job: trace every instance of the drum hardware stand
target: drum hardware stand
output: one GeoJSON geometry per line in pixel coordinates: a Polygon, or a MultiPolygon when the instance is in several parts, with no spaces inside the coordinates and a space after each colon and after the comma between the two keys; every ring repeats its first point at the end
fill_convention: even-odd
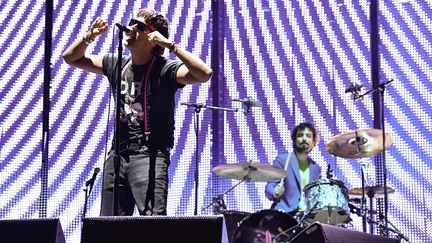
{"type": "MultiPolygon", "coordinates": [[[[359,90],[354,93],[354,100],[358,100],[363,99],[364,96],[372,92],[376,92],[379,91],[381,95],[380,94],[381,100],[381,127],[383,139],[382,148],[383,148],[382,155],[383,166],[384,198],[384,221],[385,225],[384,230],[384,236],[388,236],[388,202],[387,179],[387,171],[385,157],[385,136],[386,136],[385,132],[384,103],[384,95],[386,86],[390,84],[390,83],[394,81],[394,78],[383,83],[361,95],[358,95],[359,90]]],[[[365,232],[365,223],[363,223],[364,230],[365,232]]],[[[364,193],[364,186],[363,188],[363,195],[364,193]]]]}
{"type": "MultiPolygon", "coordinates": [[[[370,224],[375,224],[382,230],[386,230],[395,234],[397,239],[400,241],[402,239],[409,243],[410,242],[408,238],[388,220],[387,221],[387,225],[389,225],[392,227],[387,227],[384,221],[385,219],[384,215],[380,213],[379,215],[379,219],[380,220],[376,221],[370,218],[369,221],[370,224]]],[[[389,233],[387,232],[386,232],[387,234],[389,233]]]]}
{"type": "MultiPolygon", "coordinates": [[[[365,183],[365,174],[364,169],[365,165],[363,164],[362,164],[361,168],[361,172],[362,192],[361,204],[359,214],[359,216],[362,217],[362,222],[363,232],[367,232],[366,214],[366,210],[365,183]]],[[[362,153],[361,146],[367,143],[368,141],[365,137],[360,137],[357,130],[355,132],[355,140],[350,142],[352,145],[357,147],[356,152],[356,154],[360,154],[362,153]]],[[[353,90],[354,100],[359,99],[360,99],[360,95],[358,94],[359,90],[357,89],[356,88],[354,92],[353,90]]]]}
{"type": "Polygon", "coordinates": [[[219,210],[221,206],[223,210],[226,210],[226,206],[224,201],[223,200],[224,195],[231,191],[240,184],[244,182],[245,181],[249,181],[251,180],[250,175],[251,171],[256,171],[258,169],[254,167],[249,165],[247,168],[248,169],[248,173],[244,176],[242,180],[241,180],[229,189],[223,193],[215,197],[213,197],[213,202],[208,205],[202,208],[202,212],[203,211],[211,206],[214,206],[213,212],[217,214],[224,211],[219,210]]]}
{"type": "MultiPolygon", "coordinates": [[[[367,210],[366,206],[365,187],[365,172],[364,168],[365,166],[363,163],[361,166],[361,172],[362,178],[361,176],[362,184],[362,195],[360,207],[360,214],[362,218],[362,220],[363,232],[367,233],[366,227],[367,229],[366,222],[366,210],[367,210]]],[[[370,201],[372,201],[371,199],[370,201]]]]}
{"type": "MultiPolygon", "coordinates": [[[[373,190],[369,190],[367,193],[365,190],[365,171],[366,163],[361,163],[361,168],[362,192],[362,196],[360,200],[360,207],[358,208],[352,205],[350,206],[355,207],[355,209],[359,211],[354,213],[363,218],[362,219],[363,232],[367,233],[367,217],[368,211],[370,214],[371,219],[373,217],[373,199],[375,194],[373,190]],[[369,198],[369,208],[368,210],[367,205],[366,194],[369,198]]],[[[374,226],[370,225],[370,234],[373,234],[373,227],[374,226]]],[[[363,140],[363,142],[357,146],[360,146],[365,143],[363,140]]],[[[358,141],[357,135],[357,131],[356,134],[356,141],[358,141]]],[[[360,152],[360,147],[358,147],[358,152],[360,152]]]]}
{"type": "MultiPolygon", "coordinates": [[[[284,231],[273,237],[273,239],[272,243],[277,243],[276,238],[277,240],[280,236],[285,235],[285,237],[288,232],[294,231],[298,228],[304,225],[305,224],[305,220],[311,216],[313,211],[318,206],[319,202],[316,202],[313,207],[309,210],[305,211],[305,212],[300,219],[298,224],[284,231]]],[[[292,237],[292,235],[288,235],[287,237],[292,237]]],[[[294,233],[296,232],[292,232],[294,233]]]]}
{"type": "Polygon", "coordinates": [[[332,171],[331,166],[329,163],[327,166],[327,170],[326,175],[327,179],[331,180],[334,176],[333,173],[333,169],[332,171]]]}
{"type": "Polygon", "coordinates": [[[223,195],[219,195],[217,196],[212,198],[213,200],[211,205],[213,205],[213,214],[216,215],[221,214],[226,211],[227,207],[223,198],[223,195]]]}
{"type": "MultiPolygon", "coordinates": [[[[369,192],[368,190],[367,194],[369,198],[369,222],[373,219],[373,199],[375,195],[375,192],[373,190],[369,189],[369,192]]],[[[370,234],[373,234],[374,232],[373,224],[369,223],[369,225],[370,234]]],[[[367,203],[365,202],[364,202],[365,204],[367,203]]],[[[366,216],[366,211],[365,214],[366,216]]]]}
{"type": "Polygon", "coordinates": [[[227,209],[223,197],[224,199],[224,195],[231,191],[237,186],[246,180],[247,179],[244,179],[242,180],[223,193],[215,197],[213,197],[213,199],[212,203],[209,204],[201,209],[201,211],[203,211],[211,206],[213,206],[213,213],[215,214],[219,214],[223,212],[227,209]]]}
{"type": "MultiPolygon", "coordinates": [[[[287,232],[294,231],[298,228],[303,225],[301,224],[303,223],[300,223],[284,231],[273,237],[273,241],[272,239],[271,243],[276,243],[280,242],[275,240],[281,236],[284,235],[284,236],[289,238],[289,239],[294,236],[287,235],[287,232]]],[[[294,233],[296,232],[292,232],[294,233]]],[[[287,242],[289,243],[289,241],[287,242]]]]}
{"type": "MultiPolygon", "coordinates": [[[[208,106],[200,103],[194,104],[196,103],[181,103],[181,105],[185,105],[190,107],[194,107],[196,116],[195,117],[195,131],[196,139],[195,160],[195,170],[194,174],[195,188],[195,194],[194,215],[198,215],[197,207],[198,209],[198,187],[199,175],[198,171],[199,157],[198,147],[199,137],[199,114],[203,108],[233,112],[237,112],[241,111],[240,109],[236,108],[225,108],[212,106],[208,106]]],[[[213,205],[213,201],[209,206],[205,207],[207,208],[212,205],[213,205]]]]}

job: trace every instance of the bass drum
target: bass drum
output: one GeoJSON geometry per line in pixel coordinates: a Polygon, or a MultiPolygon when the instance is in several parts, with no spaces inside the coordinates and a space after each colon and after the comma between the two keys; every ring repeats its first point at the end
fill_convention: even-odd
{"type": "Polygon", "coordinates": [[[229,238],[229,242],[232,243],[232,241],[233,235],[235,231],[239,226],[243,219],[244,219],[251,214],[247,212],[246,212],[230,210],[226,210],[221,213],[224,217],[227,230],[228,238],[229,238]]]}
{"type": "Polygon", "coordinates": [[[275,236],[277,236],[277,241],[287,241],[293,236],[293,232],[284,232],[294,228],[298,223],[293,217],[286,213],[280,211],[268,209],[266,210],[262,210],[255,213],[251,214],[242,220],[238,228],[235,230],[232,242],[237,243],[266,243],[269,238],[274,239],[275,236]]]}

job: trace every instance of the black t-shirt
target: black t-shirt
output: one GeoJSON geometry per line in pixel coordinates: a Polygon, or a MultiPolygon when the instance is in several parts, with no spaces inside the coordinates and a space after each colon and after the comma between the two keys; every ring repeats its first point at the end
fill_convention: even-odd
{"type": "MultiPolygon", "coordinates": [[[[121,91],[120,138],[121,144],[126,144],[127,141],[134,142],[144,137],[144,124],[147,123],[147,129],[150,133],[147,140],[152,145],[163,148],[172,148],[174,140],[174,124],[175,94],[178,88],[184,87],[183,84],[177,83],[176,76],[177,70],[183,63],[179,61],[171,61],[161,56],[156,56],[153,61],[145,65],[131,65],[131,57],[123,57],[121,75],[122,79],[121,86],[121,91]],[[145,111],[143,108],[144,101],[147,104],[148,110],[146,114],[148,118],[144,121],[145,111]],[[143,95],[146,88],[147,90],[147,96],[143,95]],[[144,84],[147,80],[147,88],[144,84]]],[[[103,72],[108,78],[115,97],[115,91],[117,75],[117,55],[108,54],[103,57],[103,72]]]]}

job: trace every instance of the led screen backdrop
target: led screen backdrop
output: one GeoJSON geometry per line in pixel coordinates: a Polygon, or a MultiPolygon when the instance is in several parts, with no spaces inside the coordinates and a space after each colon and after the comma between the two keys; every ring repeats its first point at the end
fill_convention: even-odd
{"type": "MultiPolygon", "coordinates": [[[[364,85],[363,92],[372,88],[371,65],[369,1],[316,0],[298,1],[227,1],[216,3],[219,19],[213,19],[212,1],[54,1],[51,87],[48,187],[46,216],[60,218],[68,242],[78,242],[81,228],[81,218],[84,202],[84,186],[96,167],[102,168],[106,152],[113,136],[113,104],[107,80],[102,76],[81,71],[65,64],[61,56],[66,47],[85,33],[96,16],[102,16],[111,24],[118,22],[125,23],[143,7],[156,8],[170,19],[171,38],[201,58],[217,71],[213,81],[199,86],[187,86],[177,93],[175,147],[172,152],[168,206],[168,215],[193,215],[195,198],[194,170],[198,151],[198,214],[212,214],[212,208],[201,211],[216,196],[228,190],[240,181],[227,179],[212,174],[211,169],[219,164],[249,162],[271,163],[278,153],[291,150],[290,131],[298,122],[312,121],[320,131],[320,143],[311,155],[324,170],[329,163],[338,177],[349,189],[361,187],[361,164],[366,164],[367,182],[371,185],[382,183],[382,157],[353,160],[337,158],[325,151],[325,143],[334,136],[347,131],[374,127],[374,106],[380,105],[367,94],[363,100],[355,102],[344,90],[353,82],[364,85]],[[198,150],[194,128],[196,115],[193,108],[179,104],[183,102],[217,105],[226,108],[247,109],[240,103],[231,100],[247,97],[261,101],[263,107],[254,107],[248,112],[228,112],[203,109],[199,112],[198,150]],[[213,52],[217,52],[217,60],[211,58],[213,52]],[[220,47],[216,50],[211,50],[214,43],[220,47]],[[219,29],[213,30],[214,20],[219,29]]],[[[389,220],[413,242],[425,242],[431,238],[432,200],[432,146],[430,142],[432,121],[431,96],[432,65],[430,60],[432,55],[432,5],[427,0],[411,1],[379,1],[378,20],[379,24],[380,82],[394,80],[386,89],[384,99],[385,130],[392,135],[392,144],[386,153],[388,185],[396,191],[389,196],[389,220]]],[[[0,218],[38,218],[41,183],[44,38],[45,32],[45,1],[1,1],[0,117],[0,218]]],[[[243,182],[224,196],[228,209],[252,213],[269,208],[271,203],[264,196],[265,183],[243,182]]],[[[97,39],[88,49],[94,53],[116,52],[118,31],[111,28],[105,35],[97,39]]],[[[87,216],[97,216],[99,211],[101,179],[99,174],[89,202],[87,216]]],[[[361,230],[361,219],[352,214],[353,222],[351,227],[361,230]]]]}

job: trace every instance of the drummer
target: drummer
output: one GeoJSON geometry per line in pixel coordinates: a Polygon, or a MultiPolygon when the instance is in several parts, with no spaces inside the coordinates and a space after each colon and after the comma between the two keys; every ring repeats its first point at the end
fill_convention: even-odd
{"type": "Polygon", "coordinates": [[[303,190],[306,185],[321,178],[321,167],[309,157],[309,154],[318,142],[318,135],[314,126],[310,123],[301,123],[292,130],[291,137],[293,144],[293,148],[294,152],[290,153],[283,153],[278,155],[273,163],[274,166],[283,169],[287,172],[287,176],[280,180],[268,182],[265,189],[266,197],[273,202],[271,209],[281,210],[294,216],[299,212],[302,212],[306,210],[306,201],[303,190]]]}

